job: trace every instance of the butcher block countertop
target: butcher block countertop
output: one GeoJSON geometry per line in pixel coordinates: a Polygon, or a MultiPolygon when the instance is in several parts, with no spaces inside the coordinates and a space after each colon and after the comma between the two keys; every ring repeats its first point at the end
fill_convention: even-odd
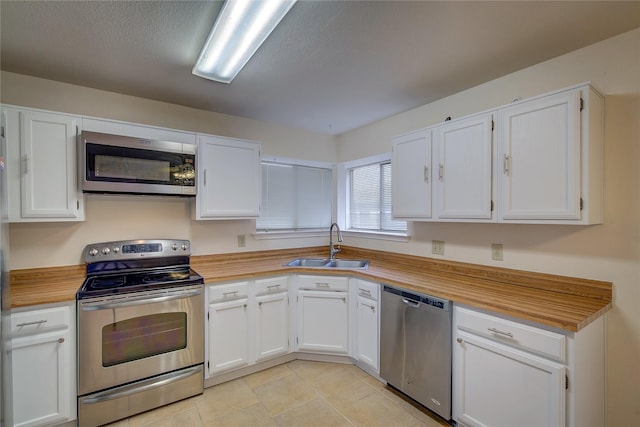
{"type": "MultiPolygon", "coordinates": [[[[297,257],[328,257],[328,247],[278,250],[197,256],[191,256],[191,267],[204,277],[207,284],[211,284],[291,273],[353,276],[375,282],[398,286],[471,306],[573,332],[577,332],[612,308],[612,284],[607,282],[508,269],[348,247],[344,247],[337,257],[347,259],[366,259],[370,261],[369,268],[360,270],[326,269],[299,267],[284,267],[285,263],[297,257]]],[[[28,269],[11,271],[11,306],[15,308],[43,304],[73,301],[85,275],[85,266],[74,266],[28,269]]]]}

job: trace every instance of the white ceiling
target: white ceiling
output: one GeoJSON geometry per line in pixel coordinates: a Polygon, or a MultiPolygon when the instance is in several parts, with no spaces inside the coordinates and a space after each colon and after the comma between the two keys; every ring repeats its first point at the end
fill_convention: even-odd
{"type": "Polygon", "coordinates": [[[199,1],[1,1],[1,66],[3,70],[296,127],[329,134],[338,134],[449,95],[640,26],[640,1],[532,1],[465,2],[453,1],[299,1],[231,84],[227,85],[202,79],[190,73],[222,2],[199,1]]]}

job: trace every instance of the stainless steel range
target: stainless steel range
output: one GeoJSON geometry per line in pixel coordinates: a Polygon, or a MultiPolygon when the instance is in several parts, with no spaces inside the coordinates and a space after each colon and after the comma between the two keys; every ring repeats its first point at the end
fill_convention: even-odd
{"type": "Polygon", "coordinates": [[[204,279],[190,268],[190,245],[188,240],[137,240],[111,242],[88,245],[83,253],[87,268],[87,278],[77,293],[78,369],[78,426],[98,426],[201,393],[203,389],[204,331],[204,279]]]}

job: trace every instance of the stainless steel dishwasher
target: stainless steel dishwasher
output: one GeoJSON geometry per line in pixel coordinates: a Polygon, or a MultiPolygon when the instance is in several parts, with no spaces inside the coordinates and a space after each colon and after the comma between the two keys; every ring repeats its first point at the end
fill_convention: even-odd
{"type": "Polygon", "coordinates": [[[381,301],[381,324],[380,375],[388,384],[397,389],[447,420],[451,420],[451,367],[452,313],[450,301],[422,294],[411,292],[385,285],[383,289],[381,301]]]}

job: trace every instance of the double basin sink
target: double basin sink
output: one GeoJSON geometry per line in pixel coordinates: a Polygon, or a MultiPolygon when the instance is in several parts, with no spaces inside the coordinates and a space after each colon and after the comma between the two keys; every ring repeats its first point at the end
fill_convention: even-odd
{"type": "Polygon", "coordinates": [[[285,266],[292,267],[303,267],[322,268],[353,269],[364,269],[368,268],[369,262],[368,260],[358,260],[336,259],[303,258],[297,258],[285,264],[285,266]]]}

